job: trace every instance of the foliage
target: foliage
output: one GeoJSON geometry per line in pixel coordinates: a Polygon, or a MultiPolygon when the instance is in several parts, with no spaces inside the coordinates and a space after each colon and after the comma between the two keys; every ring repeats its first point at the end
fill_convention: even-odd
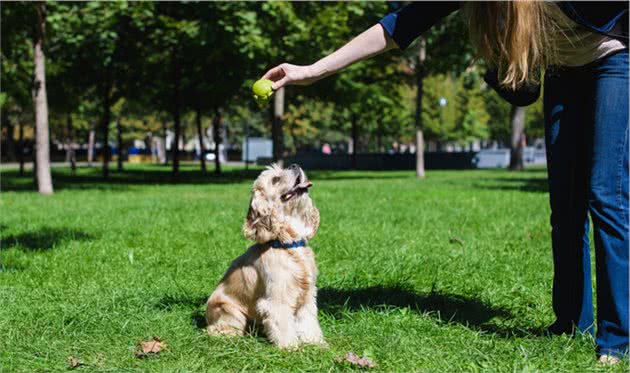
{"type": "Polygon", "coordinates": [[[32,25],[36,16],[32,4],[22,3],[13,3],[0,6],[0,32],[2,33],[0,53],[1,71],[0,80],[3,96],[3,106],[7,106],[12,110],[27,110],[32,106],[31,99],[31,87],[33,68],[33,50],[32,40],[33,36],[32,25]]]}
{"type": "MultiPolygon", "coordinates": [[[[109,119],[109,127],[121,116],[125,143],[150,134],[162,136],[172,126],[174,107],[178,106],[182,123],[181,133],[187,138],[196,137],[193,115],[199,109],[205,131],[219,107],[224,111],[229,144],[239,145],[246,133],[269,136],[270,113],[255,107],[249,86],[267,69],[282,62],[309,64],[331,52],[376,22],[397,4],[380,2],[204,2],[161,3],[120,1],[116,2],[55,2],[48,4],[48,39],[46,43],[51,134],[55,141],[68,137],[68,117],[72,126],[71,137],[85,143],[89,129],[105,120],[107,109],[124,99],[125,110],[114,110],[109,119]]],[[[329,77],[310,87],[289,87],[286,92],[285,143],[291,151],[311,148],[325,142],[344,143],[350,136],[351,121],[357,121],[362,151],[387,149],[395,142],[412,143],[414,136],[415,91],[414,67],[417,45],[412,45],[404,52],[394,51],[354,65],[337,75],[329,77]]],[[[423,118],[426,139],[466,143],[473,139],[506,139],[509,133],[509,107],[488,89],[477,76],[470,84],[473,56],[462,18],[454,13],[425,33],[428,54],[425,66],[423,118]],[[442,110],[437,103],[443,96],[449,103],[442,110]]],[[[2,104],[13,114],[31,111],[30,90],[32,69],[31,30],[26,26],[33,10],[24,3],[8,3],[2,5],[2,104]]],[[[538,103],[528,110],[527,129],[529,137],[542,135],[542,106],[538,103]]]]}

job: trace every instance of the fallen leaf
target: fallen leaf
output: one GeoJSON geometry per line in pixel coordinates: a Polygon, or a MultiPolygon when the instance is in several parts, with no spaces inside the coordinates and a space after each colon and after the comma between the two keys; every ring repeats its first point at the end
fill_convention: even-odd
{"type": "Polygon", "coordinates": [[[69,356],[68,358],[68,362],[70,369],[74,369],[77,368],[83,364],[79,361],[79,359],[73,356],[69,356]]]}
{"type": "Polygon", "coordinates": [[[353,365],[358,366],[362,368],[373,368],[377,366],[377,364],[368,358],[364,356],[365,357],[360,357],[353,352],[347,352],[345,357],[340,357],[336,358],[336,361],[341,362],[347,362],[353,365]]]}
{"type": "Polygon", "coordinates": [[[136,357],[145,357],[150,354],[156,354],[161,353],[162,349],[166,347],[166,343],[161,341],[159,338],[155,337],[148,341],[144,341],[139,344],[140,349],[136,351],[136,357]]]}

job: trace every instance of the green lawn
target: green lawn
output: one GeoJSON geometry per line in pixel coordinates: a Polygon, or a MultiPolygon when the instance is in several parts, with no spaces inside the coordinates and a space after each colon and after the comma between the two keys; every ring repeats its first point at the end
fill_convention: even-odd
{"type": "Polygon", "coordinates": [[[232,260],[248,247],[240,232],[249,199],[249,188],[257,172],[228,169],[224,177],[203,176],[190,166],[183,167],[180,184],[170,184],[168,169],[156,166],[130,168],[124,175],[113,173],[111,183],[102,183],[98,169],[80,169],[76,177],[64,169],[55,170],[56,194],[46,198],[32,192],[30,177],[19,178],[15,171],[2,171],[0,277],[0,371],[59,371],[68,369],[68,356],[79,358],[82,371],[324,371],[353,369],[334,360],[348,351],[369,352],[381,371],[628,371],[627,363],[610,369],[596,365],[592,337],[544,337],[543,328],[553,321],[550,294],[552,274],[548,200],[544,169],[514,173],[506,171],[432,171],[423,182],[415,179],[412,172],[311,172],[311,195],[321,212],[321,228],[312,243],[319,264],[319,316],[329,349],[310,347],[294,352],[279,351],[259,336],[232,339],[207,337],[203,328],[204,303],[232,260]],[[140,359],[133,354],[138,343],[156,336],[166,342],[168,348],[157,356],[140,359]]]}

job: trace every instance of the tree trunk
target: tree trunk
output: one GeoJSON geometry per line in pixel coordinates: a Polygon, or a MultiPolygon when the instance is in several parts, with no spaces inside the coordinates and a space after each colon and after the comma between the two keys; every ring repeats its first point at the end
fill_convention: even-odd
{"type": "Polygon", "coordinates": [[[351,120],[351,134],[352,148],[351,159],[352,169],[357,169],[357,158],[356,156],[359,149],[358,129],[357,116],[353,113],[351,120]]]}
{"type": "Polygon", "coordinates": [[[16,160],[16,151],[14,139],[14,125],[9,121],[8,111],[4,105],[1,110],[1,118],[2,126],[7,127],[6,145],[7,149],[6,150],[6,157],[7,155],[6,161],[10,162],[16,160]]]}
{"type": "Polygon", "coordinates": [[[172,157],[173,161],[172,176],[172,180],[177,180],[179,173],[179,143],[181,127],[180,116],[180,68],[178,58],[178,52],[173,50],[172,67],[173,99],[173,110],[172,112],[174,124],[174,140],[172,148],[172,157]]]}
{"type": "Polygon", "coordinates": [[[513,106],[512,107],[510,118],[512,131],[510,148],[511,152],[509,169],[515,171],[524,169],[523,154],[523,142],[525,119],[525,107],[513,106]]]}
{"type": "Polygon", "coordinates": [[[167,134],[167,127],[166,122],[162,122],[162,129],[163,131],[161,145],[160,143],[161,155],[162,156],[160,159],[163,165],[167,165],[168,163],[167,147],[167,139],[168,141],[167,134]]]}
{"type": "Polygon", "coordinates": [[[109,144],[109,126],[111,118],[110,101],[110,95],[111,95],[109,82],[105,82],[105,86],[103,91],[102,102],[103,117],[102,121],[103,155],[103,178],[108,180],[109,170],[109,162],[111,155],[109,144]]]}
{"type": "Polygon", "coordinates": [[[384,153],[385,149],[384,150],[382,140],[383,138],[383,125],[382,120],[379,119],[377,123],[377,152],[384,153]]]}
{"type": "MultiPolygon", "coordinates": [[[[295,133],[295,132],[292,126],[289,126],[289,131],[290,137],[292,141],[293,146],[291,147],[290,151],[295,153],[296,152],[297,152],[301,145],[300,146],[299,138],[295,133]]],[[[321,150],[321,145],[320,148],[321,150]]]]}
{"type": "Polygon", "coordinates": [[[248,170],[249,158],[249,125],[247,121],[245,123],[245,148],[243,149],[244,153],[245,167],[246,170],[248,170]]]}
{"type": "Polygon", "coordinates": [[[223,120],[221,109],[217,108],[215,111],[215,115],[212,128],[213,130],[213,139],[215,146],[214,150],[215,160],[215,175],[221,175],[220,152],[220,146],[222,142],[221,131],[222,124],[223,120]]]}
{"type": "Polygon", "coordinates": [[[39,2],[34,5],[37,13],[37,20],[34,45],[34,76],[33,95],[36,129],[36,150],[37,168],[36,173],[39,193],[49,195],[53,193],[53,189],[50,166],[49,136],[48,119],[48,109],[46,92],[45,71],[45,57],[43,49],[43,44],[45,35],[46,17],[45,2],[39,2]]]}
{"type": "Polygon", "coordinates": [[[117,128],[117,146],[118,150],[117,165],[117,171],[119,172],[123,172],[123,152],[122,131],[122,127],[120,118],[117,118],[116,124],[117,128]]]}
{"type": "Polygon", "coordinates": [[[156,141],[157,137],[154,137],[152,132],[150,132],[148,136],[149,136],[150,141],[149,145],[150,149],[150,154],[151,163],[155,163],[157,159],[157,150],[156,141]]]}
{"type": "Polygon", "coordinates": [[[76,155],[75,151],[72,147],[72,141],[73,135],[72,127],[73,129],[72,121],[72,117],[70,113],[67,113],[67,123],[66,121],[67,128],[67,132],[66,147],[67,145],[66,154],[66,161],[70,163],[71,171],[73,175],[76,173],[76,155]]]}
{"type": "Polygon", "coordinates": [[[205,159],[204,139],[203,135],[202,126],[201,109],[197,106],[196,113],[196,125],[197,133],[199,144],[200,159],[201,167],[201,171],[205,174],[207,170],[205,159]]]}
{"type": "Polygon", "coordinates": [[[71,153],[70,155],[71,143],[70,137],[71,121],[71,115],[68,111],[68,113],[66,113],[66,127],[64,137],[65,162],[70,163],[71,153]]]}
{"type": "Polygon", "coordinates": [[[283,164],[284,142],[282,123],[284,114],[285,94],[285,90],[284,87],[277,90],[274,95],[273,115],[272,126],[273,157],[273,161],[282,168],[283,164]]]}
{"type": "Polygon", "coordinates": [[[25,146],[24,145],[24,133],[23,124],[19,122],[19,131],[18,148],[19,172],[20,176],[24,176],[24,150],[25,146]]]}
{"type": "Polygon", "coordinates": [[[423,136],[422,109],[423,85],[424,73],[425,75],[424,66],[426,55],[426,43],[424,38],[420,38],[418,57],[416,67],[417,88],[415,120],[416,134],[416,174],[417,178],[425,178],[424,152],[424,140],[423,136]]]}
{"type": "Polygon", "coordinates": [[[94,159],[95,139],[95,126],[97,126],[93,123],[90,129],[88,139],[88,144],[87,157],[88,167],[92,167],[92,163],[94,159]]]}
{"type": "MultiPolygon", "coordinates": [[[[34,140],[31,154],[33,166],[32,167],[32,173],[33,183],[34,185],[38,185],[37,171],[37,142],[35,141],[34,140]]],[[[37,128],[36,124],[33,128],[33,135],[36,140],[37,137],[37,128]]]]}

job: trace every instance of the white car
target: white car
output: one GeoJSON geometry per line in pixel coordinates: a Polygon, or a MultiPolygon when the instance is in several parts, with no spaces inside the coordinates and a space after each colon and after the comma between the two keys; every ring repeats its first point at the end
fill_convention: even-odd
{"type": "Polygon", "coordinates": [[[510,158],[510,149],[485,149],[476,153],[472,161],[476,168],[505,168],[509,166],[510,158]]]}
{"type": "MultiPolygon", "coordinates": [[[[510,163],[510,149],[506,148],[500,148],[498,149],[485,149],[476,153],[472,161],[476,168],[507,168],[510,163]]],[[[542,166],[546,165],[546,154],[544,148],[527,147],[523,149],[523,159],[524,165],[528,166],[535,165],[542,166]]]]}

